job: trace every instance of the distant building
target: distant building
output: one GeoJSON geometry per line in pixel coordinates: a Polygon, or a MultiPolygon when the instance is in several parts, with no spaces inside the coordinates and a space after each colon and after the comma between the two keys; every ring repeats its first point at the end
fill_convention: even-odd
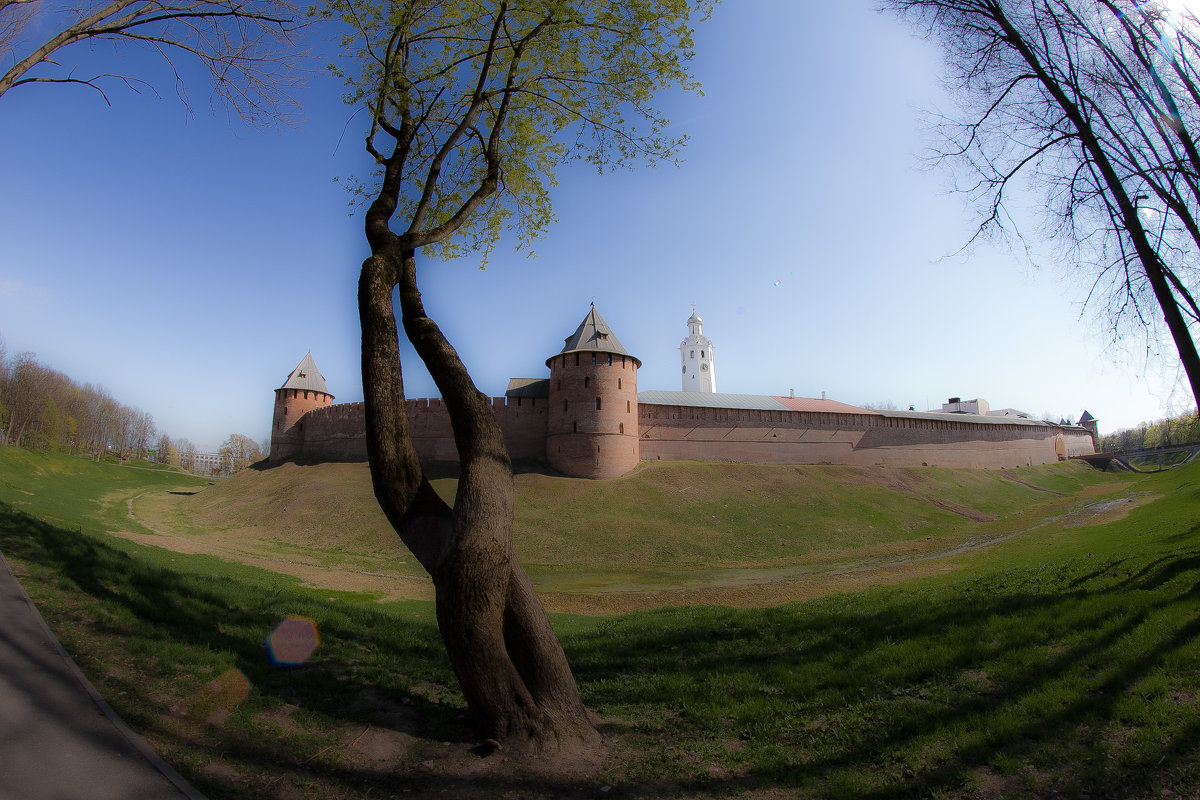
{"type": "Polygon", "coordinates": [[[221,466],[221,456],[217,453],[195,452],[192,457],[192,472],[200,474],[206,474],[215,472],[219,470],[221,466]]]}
{"type": "MultiPolygon", "coordinates": [[[[637,373],[643,362],[626,351],[594,306],[559,351],[546,360],[550,378],[513,378],[504,396],[491,399],[512,458],[541,458],[566,476],[604,478],[623,476],[645,460],[683,460],[778,464],[824,464],[998,468],[1034,465],[1095,452],[1095,423],[1086,412],[1078,425],[1039,421],[1012,409],[992,412],[986,400],[952,398],[937,412],[866,409],[825,399],[716,393],[714,348],[702,330],[702,319],[694,312],[687,322],[688,335],[680,346],[683,391],[637,390],[637,373]]],[[[336,405],[309,352],[275,393],[270,460],[366,460],[364,404],[336,405]]],[[[407,400],[411,436],[420,457],[432,460],[458,460],[448,415],[440,398],[407,400]]]]}

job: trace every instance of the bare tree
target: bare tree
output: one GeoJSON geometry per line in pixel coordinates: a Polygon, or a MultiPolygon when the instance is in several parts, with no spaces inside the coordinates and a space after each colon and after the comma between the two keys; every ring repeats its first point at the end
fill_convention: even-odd
{"type": "Polygon", "coordinates": [[[115,83],[133,88],[152,87],[148,81],[136,74],[82,71],[75,53],[103,41],[130,43],[159,54],[174,75],[176,92],[190,109],[180,59],[192,59],[208,71],[214,96],[251,123],[287,117],[293,110],[298,56],[292,38],[297,25],[289,0],[99,0],[77,7],[48,7],[52,0],[0,0],[0,58],[11,59],[13,64],[0,75],[0,96],[19,85],[69,83],[92,87],[109,103],[106,86],[115,83]]]}
{"type": "Polygon", "coordinates": [[[1200,399],[1200,361],[1194,333],[1200,314],[1195,297],[1200,276],[1200,155],[1190,133],[1200,124],[1200,82],[1194,65],[1200,64],[1194,16],[1169,16],[1165,4],[1088,0],[884,0],[946,48],[950,87],[963,104],[962,117],[941,124],[947,144],[940,157],[964,167],[970,177],[964,189],[979,201],[984,212],[979,233],[1007,226],[1005,204],[1018,178],[1028,178],[1044,195],[1052,228],[1079,261],[1096,268],[1091,300],[1106,302],[1116,333],[1129,322],[1153,333],[1157,320],[1166,325],[1189,381],[1194,399],[1200,399]]]}
{"type": "Polygon", "coordinates": [[[405,0],[384,3],[330,0],[326,13],[353,28],[345,47],[357,56],[358,72],[348,76],[349,101],[370,113],[366,148],[379,164],[378,182],[363,191],[371,199],[364,224],[372,255],[362,264],[359,291],[368,452],[375,495],[391,524],[434,581],[439,628],[479,734],[522,749],[594,741],[596,734],[560,645],[531,584],[512,551],[513,483],[509,455],[487,398],[474,385],[456,351],[425,311],[417,282],[417,250],[448,256],[469,248],[484,254],[509,229],[521,244],[542,232],[553,218],[548,191],[559,163],[584,158],[600,168],[673,158],[682,140],[664,134],[667,121],[652,105],[657,92],[673,86],[694,87],[685,65],[690,55],[692,2],[685,0],[405,0]],[[408,428],[393,297],[398,288],[403,329],[437,384],[451,418],[462,470],[453,507],[442,501],[424,477],[408,428]]]}
{"type": "Polygon", "coordinates": [[[250,437],[240,434],[231,434],[217,450],[221,460],[221,471],[232,474],[247,468],[252,464],[262,459],[264,455],[259,444],[250,437]]]}
{"type": "Polygon", "coordinates": [[[178,464],[183,470],[191,471],[195,471],[195,458],[197,451],[196,445],[185,438],[181,438],[176,442],[176,446],[179,460],[178,464]]]}

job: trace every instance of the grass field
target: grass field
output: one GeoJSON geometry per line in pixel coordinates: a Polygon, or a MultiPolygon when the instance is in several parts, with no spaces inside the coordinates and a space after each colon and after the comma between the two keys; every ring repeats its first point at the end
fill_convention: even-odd
{"type": "Polygon", "coordinates": [[[1195,797],[1200,781],[1200,464],[1148,476],[1109,476],[1066,465],[1005,473],[744,468],[708,464],[646,469],[619,482],[578,482],[530,473],[518,477],[518,547],[541,580],[618,571],[628,576],[588,591],[550,592],[559,597],[655,596],[645,587],[672,580],[665,607],[615,615],[553,615],[586,701],[601,718],[607,746],[590,761],[526,765],[473,755],[462,703],[440,647],[430,603],[350,590],[255,565],[261,548],[318,560],[392,559],[385,539],[303,506],[327,495],[298,491],[284,501],[295,524],[274,545],[255,510],[254,480],[283,480],[267,471],[213,486],[180,475],[0,450],[0,547],[67,647],[115,708],[211,798],[526,797],[954,797],[1195,797]],[[763,608],[696,605],[683,579],[756,573],[776,601],[806,581],[824,587],[809,599],[763,608]],[[297,669],[273,666],[262,645],[271,627],[289,615],[317,623],[322,643],[311,659],[297,669]],[[172,519],[188,534],[231,545],[237,531],[248,539],[241,558],[150,547],[127,536],[169,539],[172,519]],[[620,495],[634,505],[613,522],[612,503],[620,495]],[[804,567],[808,577],[775,579],[776,571],[804,567]],[[217,505],[221,497],[230,525],[219,530],[217,505]],[[312,557],[299,530],[327,555],[312,557]]]}

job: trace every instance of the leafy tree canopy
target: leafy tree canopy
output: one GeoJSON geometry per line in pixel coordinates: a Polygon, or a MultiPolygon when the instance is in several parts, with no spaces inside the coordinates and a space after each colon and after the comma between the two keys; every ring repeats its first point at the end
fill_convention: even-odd
{"type": "MultiPolygon", "coordinates": [[[[348,84],[347,102],[367,108],[371,119],[365,145],[379,164],[382,183],[397,182],[397,203],[389,215],[409,248],[425,247],[446,258],[468,249],[487,254],[507,228],[516,234],[518,246],[526,246],[554,221],[549,192],[556,185],[555,170],[566,161],[585,160],[601,170],[675,159],[685,137],[667,133],[668,118],[652,103],[658,92],[676,87],[699,91],[686,66],[693,53],[691,17],[709,12],[711,0],[526,0],[512,3],[483,0],[394,0],[390,2],[331,1],[323,15],[342,20],[349,28],[342,47],[353,56],[356,71],[338,69],[348,84]]],[[[356,187],[362,194],[374,197],[379,187],[356,187]]]]}

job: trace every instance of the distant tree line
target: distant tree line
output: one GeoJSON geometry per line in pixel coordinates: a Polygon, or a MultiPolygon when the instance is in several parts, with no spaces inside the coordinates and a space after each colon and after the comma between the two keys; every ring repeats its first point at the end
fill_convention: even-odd
{"type": "Polygon", "coordinates": [[[1100,448],[1102,452],[1128,451],[1185,444],[1200,443],[1200,415],[1191,413],[1176,417],[1164,419],[1153,423],[1142,423],[1135,428],[1120,430],[1102,437],[1100,448]]]}
{"type": "Polygon", "coordinates": [[[110,455],[123,459],[155,460],[190,472],[230,475],[264,458],[269,450],[268,442],[259,443],[241,434],[231,434],[218,450],[216,459],[203,457],[196,445],[185,438],[174,439],[164,432],[158,432],[151,414],[118,402],[101,387],[90,384],[80,385],[64,374],[40,363],[34,353],[22,352],[8,359],[4,341],[0,336],[0,445],[80,455],[95,458],[110,455]]]}
{"type": "Polygon", "coordinates": [[[78,384],[66,375],[38,362],[34,353],[22,352],[9,359],[0,339],[0,444],[88,456],[94,458],[110,453],[124,459],[146,457],[156,431],[154,420],[150,414],[118,402],[101,387],[90,384],[78,384]]]}

